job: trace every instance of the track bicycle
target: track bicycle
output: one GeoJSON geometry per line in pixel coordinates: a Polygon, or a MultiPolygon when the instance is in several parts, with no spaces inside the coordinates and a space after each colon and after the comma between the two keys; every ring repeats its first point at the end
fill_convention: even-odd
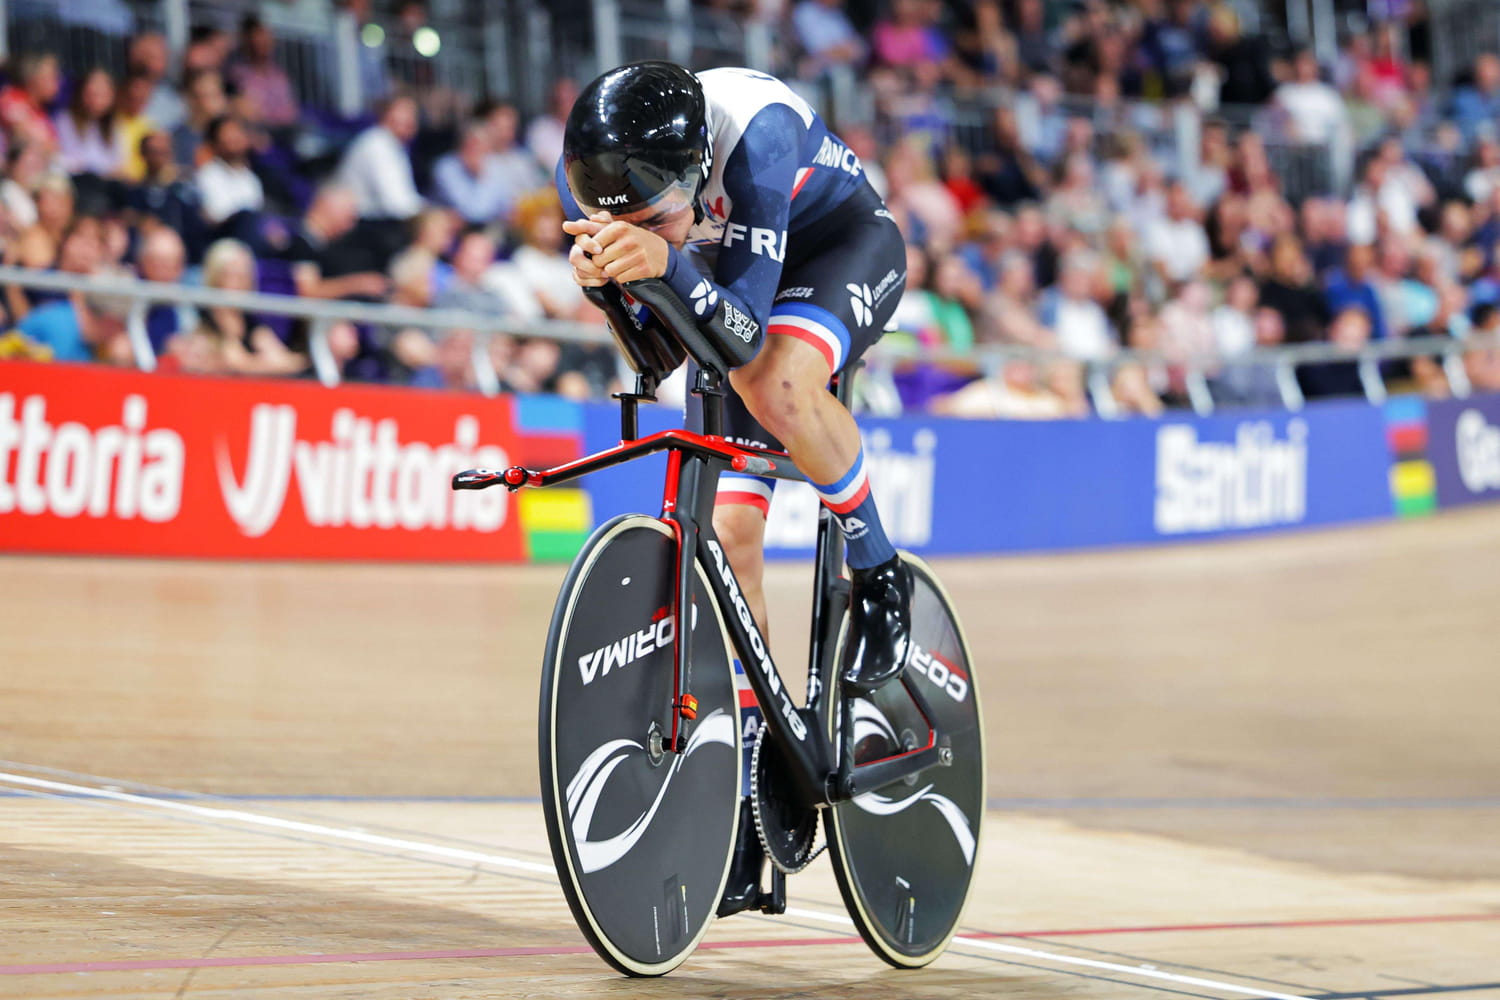
{"type": "MultiPolygon", "coordinates": [[[[657,976],[673,970],[694,950],[715,918],[747,909],[785,913],[787,878],[813,861],[820,814],[840,893],[856,928],[876,955],[895,967],[919,968],[939,956],[955,932],[972,880],[984,807],[983,728],[969,651],[950,600],[927,564],[904,552],[913,573],[911,657],[901,677],[868,695],[845,689],[837,675],[851,584],[841,575],[843,539],[826,508],[819,508],[806,695],[799,705],[775,665],[711,524],[718,477],[726,469],[785,479],[802,478],[785,454],[740,448],[722,437],[722,387],[729,368],[712,344],[652,302],[646,282],[632,282],[628,291],[654,307],[680,344],[606,307],[617,343],[637,373],[635,391],[621,394],[621,445],[550,469],[469,470],[454,477],[454,489],[547,487],[656,453],[668,456],[661,511],[618,516],[596,529],[573,562],[559,594],[547,638],[539,712],[540,777],[547,832],[562,887],[580,930],[605,962],[629,976],[657,976]],[[639,437],[637,410],[685,352],[695,361],[693,395],[704,433],[675,430],[639,437]],[[748,790],[741,784],[745,752],[751,753],[748,790]]],[[[836,376],[830,388],[847,404],[851,378],[836,376]]]]}

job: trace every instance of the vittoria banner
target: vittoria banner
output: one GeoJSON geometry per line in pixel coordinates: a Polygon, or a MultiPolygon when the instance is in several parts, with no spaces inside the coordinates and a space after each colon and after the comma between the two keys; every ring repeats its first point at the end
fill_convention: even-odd
{"type": "Polygon", "coordinates": [[[146,375],[97,367],[0,363],[0,551],[255,557],[367,558],[400,560],[523,559],[527,553],[513,498],[503,490],[456,494],[447,487],[451,473],[473,466],[503,467],[521,459],[513,400],[397,389],[349,387],[334,392],[312,383],[146,375]]]}

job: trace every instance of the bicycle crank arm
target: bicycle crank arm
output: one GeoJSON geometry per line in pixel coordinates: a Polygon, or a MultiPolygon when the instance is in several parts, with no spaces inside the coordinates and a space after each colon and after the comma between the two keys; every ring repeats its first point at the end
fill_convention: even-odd
{"type": "Polygon", "coordinates": [[[859,795],[875,791],[908,777],[914,776],[933,767],[950,766],[953,761],[952,749],[946,746],[934,745],[883,760],[855,766],[842,783],[841,798],[851,799],[859,795]]]}

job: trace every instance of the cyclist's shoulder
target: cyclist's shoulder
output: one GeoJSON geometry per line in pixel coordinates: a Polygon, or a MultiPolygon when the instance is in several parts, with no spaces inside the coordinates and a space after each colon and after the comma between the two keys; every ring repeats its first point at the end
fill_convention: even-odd
{"type": "Polygon", "coordinates": [[[747,131],[756,120],[769,112],[772,117],[783,117],[788,109],[800,119],[804,128],[811,128],[820,119],[814,109],[786,83],[766,73],[739,67],[722,67],[697,73],[708,106],[710,128],[717,146],[726,138],[737,139],[747,131]]]}

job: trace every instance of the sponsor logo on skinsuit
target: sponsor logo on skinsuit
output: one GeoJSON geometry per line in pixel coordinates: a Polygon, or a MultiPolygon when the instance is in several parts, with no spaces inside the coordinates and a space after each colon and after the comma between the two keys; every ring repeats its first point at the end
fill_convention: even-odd
{"type": "Polygon", "coordinates": [[[735,336],[746,343],[750,343],[759,330],[759,325],[754,319],[739,310],[731,303],[726,300],[723,305],[725,327],[735,336]]]}
{"type": "Polygon", "coordinates": [[[1192,424],[1163,425],[1156,434],[1156,485],[1154,524],[1158,533],[1175,534],[1264,527],[1301,523],[1307,514],[1308,424],[1299,418],[1289,421],[1284,439],[1278,437],[1270,421],[1251,421],[1238,424],[1232,441],[1203,441],[1192,424]]]}

